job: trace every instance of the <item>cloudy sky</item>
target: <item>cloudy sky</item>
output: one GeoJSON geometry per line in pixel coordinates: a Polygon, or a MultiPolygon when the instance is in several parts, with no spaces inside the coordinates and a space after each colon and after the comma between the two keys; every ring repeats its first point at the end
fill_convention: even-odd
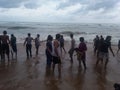
{"type": "Polygon", "coordinates": [[[109,23],[120,23],[120,0],[0,0],[0,21],[27,21],[47,22],[71,22],[96,23],[94,22],[100,23],[104,22],[109,23]]]}

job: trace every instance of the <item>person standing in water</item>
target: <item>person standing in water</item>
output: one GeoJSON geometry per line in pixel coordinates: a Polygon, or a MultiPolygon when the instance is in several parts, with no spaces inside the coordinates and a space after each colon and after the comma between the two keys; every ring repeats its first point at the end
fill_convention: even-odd
{"type": "Polygon", "coordinates": [[[27,58],[32,57],[32,49],[31,51],[32,47],[32,42],[33,38],[32,38],[30,33],[28,33],[28,38],[27,36],[24,42],[24,45],[26,45],[26,50],[27,58]]]}
{"type": "Polygon", "coordinates": [[[9,61],[9,44],[10,42],[8,34],[7,36],[7,31],[3,31],[3,35],[1,37],[2,49],[2,57],[4,61],[5,59],[5,54],[6,54],[8,58],[8,63],[9,61]]]}
{"type": "Polygon", "coordinates": [[[38,56],[38,54],[40,43],[40,35],[38,33],[36,39],[35,37],[35,42],[36,52],[36,56],[38,56]]]}
{"type": "Polygon", "coordinates": [[[73,55],[75,47],[75,39],[73,38],[73,34],[71,32],[70,36],[71,40],[71,46],[69,51],[68,51],[70,58],[71,63],[73,63],[73,55]]]}
{"type": "Polygon", "coordinates": [[[50,35],[48,35],[46,45],[46,52],[47,64],[47,68],[50,69],[51,68],[52,58],[52,51],[53,47],[52,49],[52,43],[53,37],[50,35]]]}
{"type": "Polygon", "coordinates": [[[12,60],[15,52],[15,56],[17,60],[17,47],[16,42],[16,38],[13,33],[12,35],[11,33],[11,37],[10,42],[11,47],[12,51],[11,49],[12,58],[12,60]]]}

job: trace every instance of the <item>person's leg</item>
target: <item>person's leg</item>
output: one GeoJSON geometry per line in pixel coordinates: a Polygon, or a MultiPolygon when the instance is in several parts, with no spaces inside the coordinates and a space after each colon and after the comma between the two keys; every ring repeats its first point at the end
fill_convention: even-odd
{"type": "Polygon", "coordinates": [[[86,60],[82,60],[84,68],[84,69],[88,68],[86,66],[86,60]]]}
{"type": "Polygon", "coordinates": [[[79,64],[79,67],[81,67],[81,60],[78,60],[79,64]]]}
{"type": "Polygon", "coordinates": [[[107,52],[105,55],[106,60],[105,63],[105,67],[106,69],[109,59],[109,54],[107,52]]]}
{"type": "Polygon", "coordinates": [[[27,58],[29,58],[29,47],[30,46],[26,45],[26,50],[27,58]]]}
{"type": "Polygon", "coordinates": [[[32,45],[29,45],[29,47],[30,57],[32,57],[32,45]]]}

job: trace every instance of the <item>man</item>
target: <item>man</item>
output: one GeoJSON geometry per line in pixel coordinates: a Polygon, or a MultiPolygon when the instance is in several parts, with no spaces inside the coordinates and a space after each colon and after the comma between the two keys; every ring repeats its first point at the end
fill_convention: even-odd
{"type": "Polygon", "coordinates": [[[33,38],[32,38],[30,33],[28,33],[28,38],[27,36],[24,42],[24,45],[26,45],[26,48],[27,58],[32,57],[32,49],[31,51],[32,47],[32,42],[33,38]]]}
{"type": "Polygon", "coordinates": [[[72,64],[73,62],[73,55],[75,47],[75,39],[73,38],[73,34],[70,34],[71,42],[71,46],[69,52],[68,52],[71,60],[70,60],[72,64]]]}
{"type": "Polygon", "coordinates": [[[5,61],[5,54],[6,54],[8,58],[8,63],[9,61],[9,44],[10,42],[8,34],[7,36],[7,31],[3,31],[3,35],[1,37],[2,49],[2,57],[5,61]]]}
{"type": "Polygon", "coordinates": [[[105,64],[105,69],[107,65],[109,60],[109,50],[108,52],[109,48],[114,57],[113,49],[112,51],[111,44],[111,36],[107,36],[106,38],[101,44],[99,48],[99,52],[98,59],[96,63],[96,66],[98,64],[101,59],[103,62],[104,57],[106,59],[105,64]]]}

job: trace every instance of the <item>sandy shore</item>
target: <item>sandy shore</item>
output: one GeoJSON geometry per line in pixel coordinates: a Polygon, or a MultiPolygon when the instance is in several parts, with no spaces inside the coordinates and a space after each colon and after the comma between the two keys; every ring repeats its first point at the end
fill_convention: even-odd
{"type": "MultiPolygon", "coordinates": [[[[24,44],[18,44],[18,56],[17,61],[15,60],[10,60],[12,61],[8,64],[6,59],[6,63],[1,63],[0,61],[0,90],[114,90],[113,85],[116,82],[120,82],[120,53],[114,57],[113,57],[110,52],[110,59],[106,70],[104,70],[103,65],[99,64],[97,68],[95,68],[96,56],[94,56],[93,52],[93,48],[92,44],[87,44],[88,49],[87,52],[87,68],[86,72],[84,69],[79,69],[78,64],[78,62],[75,55],[74,57],[74,61],[73,65],[71,65],[70,60],[68,54],[63,53],[62,62],[62,70],[61,77],[59,77],[58,72],[56,67],[54,74],[50,71],[46,70],[46,64],[45,47],[45,43],[42,43],[39,50],[39,54],[38,57],[35,57],[35,49],[33,45],[33,57],[29,59],[26,59],[26,55],[25,48],[23,45],[24,44]]],[[[69,48],[69,42],[66,42],[65,44],[65,48],[68,52],[69,48]]],[[[117,47],[118,46],[112,46],[114,52],[116,53],[117,47]]]]}

